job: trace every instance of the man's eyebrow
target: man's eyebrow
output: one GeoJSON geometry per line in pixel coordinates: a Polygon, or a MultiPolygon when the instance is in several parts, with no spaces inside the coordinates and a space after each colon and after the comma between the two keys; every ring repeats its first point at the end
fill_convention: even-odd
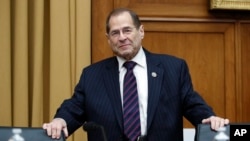
{"type": "MultiPolygon", "coordinates": [[[[123,29],[134,28],[130,26],[126,26],[121,28],[122,29],[123,29]]],[[[116,31],[121,29],[114,29],[110,31],[116,31]]]]}

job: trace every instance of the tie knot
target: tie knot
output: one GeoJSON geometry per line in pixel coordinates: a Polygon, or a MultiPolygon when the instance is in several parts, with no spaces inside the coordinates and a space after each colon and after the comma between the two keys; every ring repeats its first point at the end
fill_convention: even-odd
{"type": "Polygon", "coordinates": [[[130,61],[126,61],[123,65],[127,70],[131,70],[135,67],[136,63],[137,62],[130,61]]]}

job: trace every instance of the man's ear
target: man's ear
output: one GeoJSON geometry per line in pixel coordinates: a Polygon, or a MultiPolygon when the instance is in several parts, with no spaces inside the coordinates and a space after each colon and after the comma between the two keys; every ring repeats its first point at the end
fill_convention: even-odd
{"type": "Polygon", "coordinates": [[[110,39],[108,34],[107,33],[105,34],[108,42],[109,45],[110,43],[110,39]]]}
{"type": "Polygon", "coordinates": [[[142,40],[144,37],[144,26],[142,24],[139,29],[140,35],[142,40]]]}
{"type": "Polygon", "coordinates": [[[108,39],[109,39],[109,36],[107,32],[106,34],[105,34],[108,39]]]}

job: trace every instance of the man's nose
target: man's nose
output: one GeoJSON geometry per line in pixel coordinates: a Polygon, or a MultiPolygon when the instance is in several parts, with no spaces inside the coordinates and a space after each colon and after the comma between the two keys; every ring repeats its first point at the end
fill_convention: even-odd
{"type": "Polygon", "coordinates": [[[123,40],[127,38],[126,34],[123,33],[123,31],[120,31],[119,40],[123,40]]]}

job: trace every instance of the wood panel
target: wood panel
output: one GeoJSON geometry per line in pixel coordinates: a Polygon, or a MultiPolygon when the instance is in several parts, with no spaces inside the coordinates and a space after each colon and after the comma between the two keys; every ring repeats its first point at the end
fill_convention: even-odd
{"type": "Polygon", "coordinates": [[[240,107],[241,113],[240,121],[243,122],[249,122],[250,120],[250,114],[249,110],[250,104],[250,39],[250,23],[249,21],[245,23],[243,21],[240,25],[240,35],[241,55],[241,59],[242,63],[241,67],[242,73],[241,71],[242,85],[242,92],[240,102],[240,107]]]}
{"type": "MultiPolygon", "coordinates": [[[[174,21],[163,22],[145,21],[143,23],[145,30],[145,37],[143,41],[143,46],[149,50],[158,53],[168,54],[183,58],[186,60],[190,68],[190,72],[193,80],[194,87],[213,108],[218,115],[230,118],[233,122],[236,120],[235,94],[235,57],[234,34],[235,28],[234,23],[228,22],[219,23],[207,22],[196,22],[174,21]]],[[[185,127],[189,127],[191,126],[185,119],[185,127]]]]}
{"type": "Polygon", "coordinates": [[[91,3],[91,27],[92,25],[91,32],[91,62],[93,63],[103,59],[109,57],[113,55],[111,50],[108,44],[105,34],[106,33],[105,31],[106,17],[107,17],[109,12],[113,10],[113,0],[92,0],[91,3]]]}
{"type": "Polygon", "coordinates": [[[114,7],[126,7],[132,9],[133,9],[137,12],[139,16],[162,17],[206,17],[210,16],[209,13],[209,5],[208,7],[209,0],[114,0],[114,7]]]}

